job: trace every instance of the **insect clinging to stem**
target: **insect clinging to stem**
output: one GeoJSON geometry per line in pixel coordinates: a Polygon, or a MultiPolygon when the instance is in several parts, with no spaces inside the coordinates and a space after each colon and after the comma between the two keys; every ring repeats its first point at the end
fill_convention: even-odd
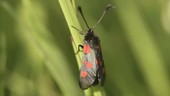
{"type": "Polygon", "coordinates": [[[98,36],[93,31],[97,24],[99,24],[103,18],[110,8],[113,8],[111,4],[107,5],[103,13],[97,22],[94,26],[90,28],[88,25],[86,20],[83,14],[81,7],[78,7],[78,11],[79,11],[85,23],[87,28],[88,28],[87,32],[85,33],[80,32],[79,30],[72,26],[74,28],[79,31],[81,35],[84,35],[84,44],[82,45],[78,45],[78,49],[77,54],[80,50],[81,47],[83,50],[82,65],[80,70],[80,74],[79,81],[80,88],[84,90],[92,86],[94,86],[100,83],[102,87],[103,83],[104,85],[105,75],[105,68],[103,59],[102,52],[100,44],[100,40],[98,36]]]}

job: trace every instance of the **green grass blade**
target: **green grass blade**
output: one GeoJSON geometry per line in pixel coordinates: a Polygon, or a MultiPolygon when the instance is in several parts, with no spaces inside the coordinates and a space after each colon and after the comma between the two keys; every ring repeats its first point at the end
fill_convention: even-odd
{"type": "MultiPolygon", "coordinates": [[[[76,15],[76,9],[74,9],[75,5],[72,5],[70,1],[66,0],[59,0],[59,2],[65,17],[69,28],[72,36],[73,38],[73,46],[75,54],[77,51],[77,46],[80,44],[82,44],[82,38],[81,40],[79,36],[81,35],[77,32],[76,33],[77,29],[76,31],[75,29],[70,26],[72,26],[76,27],[78,29],[82,30],[82,28],[80,26],[78,19],[76,15]]],[[[85,91],[86,96],[93,96],[91,95],[98,96],[104,96],[103,93],[105,93],[103,89],[95,88],[94,89],[96,90],[92,90],[94,91],[92,95],[92,91],[91,88],[90,88],[86,90],[85,91]]],[[[80,51],[77,57],[77,54],[76,56],[77,60],[79,68],[80,68],[81,64],[82,53],[80,51]]]]}

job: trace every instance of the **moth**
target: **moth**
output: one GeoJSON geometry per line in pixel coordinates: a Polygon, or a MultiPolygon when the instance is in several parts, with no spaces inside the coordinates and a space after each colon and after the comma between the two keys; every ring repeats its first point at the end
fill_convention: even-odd
{"type": "MultiPolygon", "coordinates": [[[[102,20],[105,15],[110,8],[113,8],[111,4],[109,4],[105,9],[102,15],[95,25],[94,26],[90,28],[88,25],[86,20],[83,14],[81,7],[78,7],[78,11],[79,11],[88,29],[87,32],[83,33],[79,33],[83,35],[84,35],[84,44],[82,45],[78,45],[78,51],[76,52],[79,52],[81,47],[83,49],[82,64],[80,71],[79,82],[80,88],[84,90],[92,86],[94,86],[100,83],[102,87],[103,83],[104,85],[105,75],[105,68],[102,53],[100,42],[100,40],[98,36],[94,33],[94,29],[98,23],[102,20]]],[[[72,27],[76,29],[76,28],[72,26],[72,27]]]]}

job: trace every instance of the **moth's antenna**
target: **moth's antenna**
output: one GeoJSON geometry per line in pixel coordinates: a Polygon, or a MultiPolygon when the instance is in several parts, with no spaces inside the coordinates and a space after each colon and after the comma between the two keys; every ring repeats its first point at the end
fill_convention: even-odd
{"type": "Polygon", "coordinates": [[[82,10],[80,6],[78,6],[78,10],[80,13],[82,17],[85,22],[86,25],[88,29],[90,29],[84,16],[82,10]]]}
{"type": "Polygon", "coordinates": [[[104,11],[102,15],[98,21],[97,22],[92,28],[93,30],[95,28],[97,24],[99,24],[107,12],[110,8],[116,8],[111,6],[113,5],[110,4],[108,5],[107,6],[104,11]]]}

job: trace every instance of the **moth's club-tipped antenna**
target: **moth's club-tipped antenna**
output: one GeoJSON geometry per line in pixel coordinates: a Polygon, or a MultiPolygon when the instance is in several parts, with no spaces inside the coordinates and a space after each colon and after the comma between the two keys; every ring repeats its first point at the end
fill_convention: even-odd
{"type": "Polygon", "coordinates": [[[115,8],[111,6],[113,5],[110,4],[108,5],[107,5],[102,15],[98,21],[97,22],[92,28],[93,30],[97,25],[98,24],[99,24],[103,18],[110,8],[115,8]]]}

